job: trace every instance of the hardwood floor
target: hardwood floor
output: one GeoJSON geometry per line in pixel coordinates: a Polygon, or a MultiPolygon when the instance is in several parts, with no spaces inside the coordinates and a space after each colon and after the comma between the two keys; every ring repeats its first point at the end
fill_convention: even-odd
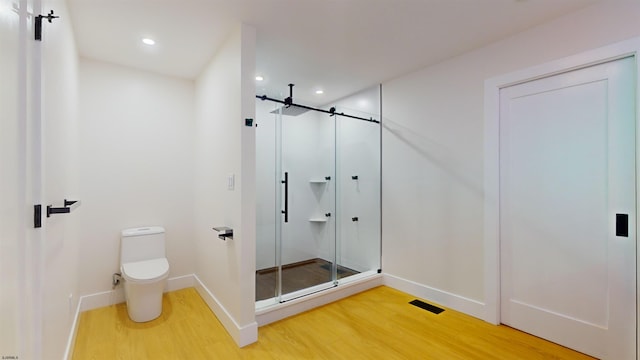
{"type": "Polygon", "coordinates": [[[163,314],[159,319],[146,323],[135,323],[128,319],[125,304],[120,304],[81,313],[73,360],[96,359],[289,359],[468,359],[593,359],[587,356],[505,326],[495,326],[449,309],[438,315],[408,304],[414,297],[390,288],[382,286],[308,312],[259,328],[259,342],[239,349],[193,287],[165,294],[163,301],[163,314]]]}
{"type": "MultiPolygon", "coordinates": [[[[291,264],[283,265],[282,270],[282,278],[283,294],[285,294],[317,285],[332,281],[331,270],[332,263],[323,259],[316,258],[291,264]]],[[[262,300],[274,297],[276,284],[277,268],[273,268],[263,269],[256,271],[256,300],[262,300]]],[[[339,279],[359,273],[357,271],[338,265],[337,274],[339,279]]]]}

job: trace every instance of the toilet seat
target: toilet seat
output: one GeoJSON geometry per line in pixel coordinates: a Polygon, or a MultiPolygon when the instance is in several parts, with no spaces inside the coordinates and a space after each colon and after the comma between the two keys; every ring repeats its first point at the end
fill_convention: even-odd
{"type": "Polygon", "coordinates": [[[126,263],[122,264],[121,272],[125,280],[137,283],[151,283],[160,280],[168,275],[169,269],[169,265],[166,258],[159,258],[155,259],[126,263]]]}

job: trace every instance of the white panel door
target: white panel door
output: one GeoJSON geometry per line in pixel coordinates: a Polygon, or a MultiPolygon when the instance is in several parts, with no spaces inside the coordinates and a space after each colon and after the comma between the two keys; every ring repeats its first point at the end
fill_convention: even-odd
{"type": "Polygon", "coordinates": [[[505,324],[599,358],[620,360],[636,358],[636,335],[635,114],[635,58],[625,58],[501,89],[500,95],[500,214],[501,322],[505,324]],[[617,214],[628,215],[628,237],[616,232],[617,214]]]}
{"type": "Polygon", "coordinates": [[[18,101],[24,101],[23,96],[19,97],[19,85],[26,80],[24,71],[19,75],[19,62],[25,58],[20,56],[19,15],[12,11],[12,3],[8,0],[0,0],[0,53],[0,205],[0,273],[3,277],[0,281],[0,357],[11,356],[27,358],[27,353],[21,343],[26,332],[26,324],[22,309],[25,290],[25,230],[22,224],[25,220],[24,215],[20,210],[24,208],[25,178],[21,163],[23,159],[19,151],[25,146],[25,140],[20,125],[22,109],[18,101]]]}

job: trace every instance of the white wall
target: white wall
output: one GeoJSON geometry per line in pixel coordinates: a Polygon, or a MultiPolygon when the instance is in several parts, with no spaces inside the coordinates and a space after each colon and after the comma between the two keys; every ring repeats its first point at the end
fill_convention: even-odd
{"type": "Polygon", "coordinates": [[[255,127],[244,127],[244,118],[255,118],[255,29],[243,25],[236,28],[196,81],[195,182],[192,192],[195,198],[196,274],[214,298],[214,311],[239,345],[245,345],[257,339],[257,327],[255,320],[255,127]],[[219,240],[213,226],[227,226],[234,229],[234,239],[225,241],[219,240]],[[235,179],[235,187],[232,191],[228,189],[228,178],[231,174],[235,179]]]}
{"type": "MultiPolygon", "coordinates": [[[[43,25],[42,58],[42,91],[42,173],[43,205],[61,206],[64,199],[72,199],[78,195],[78,123],[77,119],[78,79],[78,60],[71,25],[67,20],[43,25]]],[[[78,234],[79,218],[76,213],[44,217],[42,244],[42,317],[42,354],[47,358],[61,358],[64,353],[67,339],[72,325],[79,296],[78,287],[78,234]]],[[[63,18],[69,18],[65,2],[61,0],[43,1],[43,9],[53,8],[63,18]]]]}
{"type": "Polygon", "coordinates": [[[152,225],[163,226],[166,230],[166,247],[171,277],[194,273],[194,195],[193,190],[194,85],[192,81],[169,77],[85,59],[80,59],[79,152],[79,176],[80,190],[77,196],[83,202],[76,212],[80,222],[80,246],[78,270],[80,275],[80,293],[84,295],[111,290],[111,275],[119,271],[120,253],[120,230],[127,228],[152,225]]]}
{"type": "Polygon", "coordinates": [[[383,136],[383,271],[390,275],[415,282],[419,286],[480,302],[484,302],[483,259],[483,88],[485,79],[640,35],[640,5],[636,2],[603,2],[464,55],[387,82],[383,86],[384,131],[383,136]]]}

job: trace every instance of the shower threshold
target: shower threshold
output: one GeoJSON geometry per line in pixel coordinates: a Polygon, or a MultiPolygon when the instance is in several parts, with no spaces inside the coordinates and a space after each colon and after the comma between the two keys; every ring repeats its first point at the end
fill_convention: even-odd
{"type": "Polygon", "coordinates": [[[255,305],[256,313],[255,313],[258,326],[263,326],[295,315],[364,291],[383,285],[383,275],[377,270],[369,270],[338,280],[337,286],[330,283],[322,284],[288,294],[282,298],[283,303],[278,301],[274,298],[264,300],[256,301],[255,305]]]}
{"type": "MultiPolygon", "coordinates": [[[[332,262],[319,258],[311,259],[282,266],[282,293],[287,294],[328,282],[332,279],[331,274],[332,262]]],[[[277,266],[256,271],[256,301],[268,299],[274,297],[277,277],[277,266]]],[[[358,274],[360,272],[338,265],[337,277],[340,279],[358,274]]]]}

